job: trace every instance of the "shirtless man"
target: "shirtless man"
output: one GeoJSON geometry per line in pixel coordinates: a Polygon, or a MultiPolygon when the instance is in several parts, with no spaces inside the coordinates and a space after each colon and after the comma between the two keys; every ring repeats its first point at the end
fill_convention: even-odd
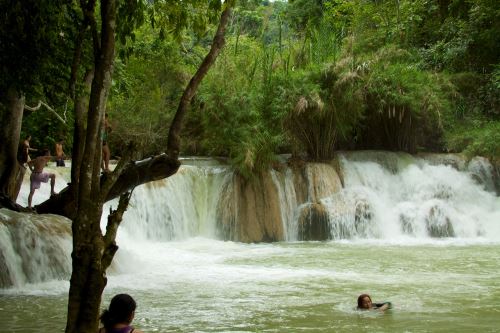
{"type": "Polygon", "coordinates": [[[65,155],[63,149],[63,141],[62,139],[55,143],[56,161],[56,166],[59,167],[64,167],[65,165],[64,159],[65,155]]]}
{"type": "Polygon", "coordinates": [[[52,158],[48,149],[43,150],[44,155],[31,160],[27,163],[32,173],[30,177],[30,192],[28,198],[28,207],[32,209],[32,200],[35,190],[40,188],[42,182],[47,183],[50,177],[51,181],[51,196],[56,194],[54,190],[55,182],[55,174],[51,173],[47,173],[43,172],[43,169],[52,158]]]}
{"type": "Polygon", "coordinates": [[[31,151],[37,151],[37,149],[33,148],[30,147],[30,143],[31,137],[29,134],[22,142],[20,146],[18,154],[18,158],[19,162],[23,165],[31,160],[29,153],[31,151]]]}

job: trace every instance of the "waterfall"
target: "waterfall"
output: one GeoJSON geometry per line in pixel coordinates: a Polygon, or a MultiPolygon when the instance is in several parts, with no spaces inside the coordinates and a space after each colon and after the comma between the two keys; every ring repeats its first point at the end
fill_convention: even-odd
{"type": "Polygon", "coordinates": [[[283,225],[284,237],[284,241],[296,241],[298,233],[298,225],[297,202],[296,194],[293,179],[293,175],[291,170],[288,167],[283,174],[274,170],[271,171],[272,178],[278,190],[280,205],[281,216],[283,225]]]}
{"type": "Polygon", "coordinates": [[[386,156],[388,161],[400,160],[398,163],[387,163],[373,162],[371,158],[363,160],[363,153],[357,153],[354,159],[349,155],[340,156],[344,178],[344,188],[338,194],[322,199],[330,214],[331,234],[332,239],[349,238],[372,238],[393,239],[408,236],[415,238],[446,237],[474,238],[479,237],[496,240],[500,240],[500,199],[493,193],[492,168],[488,168],[485,159],[473,159],[466,170],[460,171],[448,165],[435,165],[424,158],[414,158],[406,154],[386,153],[378,153],[379,160],[386,156]]]}
{"type": "MultiPolygon", "coordinates": [[[[399,153],[375,152],[341,153],[332,163],[309,163],[296,167],[284,165],[278,170],[272,170],[258,182],[244,182],[229,167],[209,159],[186,159],[176,175],[140,186],[134,190],[130,204],[118,233],[117,240],[120,247],[110,271],[121,272],[134,269],[134,253],[138,247],[127,248],[126,244],[140,244],[178,241],[198,237],[212,239],[257,242],[270,235],[279,241],[316,240],[344,240],[375,239],[396,241],[421,240],[431,241],[436,238],[461,238],[500,241],[500,199],[495,193],[493,169],[486,159],[476,158],[469,161],[458,155],[427,155],[415,156],[399,153]],[[277,213],[256,214],[245,222],[245,228],[239,228],[242,216],[251,212],[256,202],[277,213]],[[265,196],[263,200],[247,199],[248,192],[253,196],[265,196]],[[252,229],[255,222],[260,229],[252,229]],[[274,221],[259,221],[270,218],[274,221]],[[300,233],[307,233],[308,238],[300,233]]],[[[59,216],[16,213],[1,209],[0,214],[0,288],[58,279],[68,279],[71,268],[71,234],[70,221],[59,216]]],[[[62,189],[69,180],[69,168],[48,168],[56,173],[56,191],[62,189]]],[[[51,190],[49,184],[43,184],[34,197],[35,204],[48,198],[51,190]]],[[[29,172],[21,189],[18,203],[26,206],[29,189],[29,172]]],[[[117,200],[105,204],[104,212],[117,205],[117,200]]],[[[104,213],[101,224],[104,231],[107,218],[104,213]]]]}
{"type": "Polygon", "coordinates": [[[69,279],[71,268],[70,257],[72,246],[70,221],[63,217],[52,215],[43,215],[39,216],[32,214],[17,213],[6,209],[0,209],[0,287],[12,286],[17,287],[27,284],[56,279],[69,279]]]}
{"type": "MultiPolygon", "coordinates": [[[[216,238],[217,232],[216,209],[223,187],[224,183],[228,181],[228,168],[222,166],[200,165],[183,165],[174,176],[137,187],[134,191],[130,202],[130,206],[124,217],[120,232],[131,235],[133,239],[160,241],[167,241],[184,239],[199,236],[210,238],[216,238]]],[[[102,227],[104,231],[107,217],[103,216],[102,227]]],[[[106,207],[117,205],[117,201],[106,204],[106,207]]]]}

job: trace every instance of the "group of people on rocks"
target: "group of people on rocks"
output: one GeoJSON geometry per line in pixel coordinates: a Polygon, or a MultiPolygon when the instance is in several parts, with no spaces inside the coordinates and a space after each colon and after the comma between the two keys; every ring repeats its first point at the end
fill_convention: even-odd
{"type": "MultiPolygon", "coordinates": [[[[47,148],[43,149],[38,157],[31,159],[30,154],[32,152],[39,152],[39,150],[31,147],[30,142],[32,137],[29,135],[19,144],[18,157],[18,162],[24,167],[29,168],[31,172],[30,181],[30,192],[28,198],[28,208],[32,209],[32,201],[35,191],[40,188],[41,183],[47,183],[50,179],[51,191],[51,196],[56,194],[54,189],[55,185],[55,173],[44,172],[44,169],[47,165],[49,161],[55,161],[57,167],[65,167],[65,160],[66,156],[63,149],[64,139],[59,139],[55,144],[55,156],[52,156],[47,148]]],[[[110,156],[111,156],[108,141],[108,137],[112,130],[111,126],[108,119],[108,115],[106,112],[104,119],[103,128],[101,132],[102,146],[102,162],[101,167],[104,174],[110,172],[109,166],[110,156]]]]}

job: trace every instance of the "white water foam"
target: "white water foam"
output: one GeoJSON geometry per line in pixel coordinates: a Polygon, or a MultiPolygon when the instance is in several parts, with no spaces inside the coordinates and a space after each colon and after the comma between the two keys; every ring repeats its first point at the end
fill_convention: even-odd
{"type": "MultiPolygon", "coordinates": [[[[338,244],[355,244],[381,247],[426,245],[443,247],[498,243],[500,239],[500,199],[467,171],[461,171],[442,165],[432,165],[423,160],[392,163],[397,166],[389,170],[381,163],[344,159],[342,165],[345,186],[340,192],[319,199],[329,210],[332,238],[338,244]]],[[[117,242],[120,247],[110,271],[120,282],[131,286],[155,288],[170,276],[182,276],[186,279],[193,279],[230,274],[229,282],[257,276],[244,265],[228,268],[225,262],[252,255],[260,251],[270,251],[277,255],[282,251],[271,245],[250,245],[217,241],[217,213],[222,190],[233,177],[228,167],[205,165],[200,166],[184,165],[174,177],[137,187],[118,233],[117,242]],[[139,272],[156,272],[150,282],[138,280],[148,280],[139,272]],[[129,276],[138,275],[139,279],[129,276]]],[[[43,240],[38,244],[50,244],[52,251],[60,251],[67,260],[60,260],[56,267],[23,271],[20,267],[26,265],[35,267],[52,266],[39,259],[40,265],[30,264],[16,247],[9,229],[4,224],[0,228],[3,256],[8,258],[9,279],[16,281],[13,287],[35,291],[37,288],[30,285],[67,275],[70,258],[70,238],[43,240]]],[[[292,172],[286,168],[284,172],[272,172],[273,182],[278,188],[286,241],[295,241],[297,237],[296,219],[298,207],[292,172]]],[[[69,168],[54,168],[57,175],[56,190],[63,188],[69,179],[69,168]]],[[[293,273],[279,269],[269,270],[258,272],[267,276],[294,274],[310,274],[299,271],[293,273]]],[[[62,281],[53,285],[42,284],[40,291],[62,290],[68,286],[62,281]]],[[[42,201],[50,194],[50,185],[44,184],[34,197],[42,201]]],[[[29,190],[29,179],[25,179],[18,203],[25,203],[29,190]]],[[[117,206],[115,201],[105,205],[104,213],[108,212],[110,206],[117,206]]],[[[332,175],[318,173],[315,178],[326,178],[332,175]]],[[[106,221],[105,213],[102,220],[103,231],[106,221]]],[[[332,167],[321,169],[331,173],[332,167]]]]}
{"type": "Polygon", "coordinates": [[[323,199],[323,203],[329,208],[333,239],[346,238],[380,238],[390,240],[405,239],[408,235],[415,238],[446,237],[454,237],[470,239],[484,238],[489,240],[500,241],[500,199],[475,181],[468,172],[461,172],[449,166],[440,165],[436,166],[430,165],[423,161],[406,166],[395,172],[388,170],[379,163],[352,161],[344,158],[342,161],[345,187],[341,192],[323,199]]]}

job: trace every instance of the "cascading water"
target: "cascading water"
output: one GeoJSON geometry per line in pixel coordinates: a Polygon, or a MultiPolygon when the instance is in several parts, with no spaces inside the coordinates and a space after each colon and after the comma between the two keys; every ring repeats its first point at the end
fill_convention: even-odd
{"type": "Polygon", "coordinates": [[[293,175],[290,169],[286,169],[285,173],[280,173],[273,170],[271,172],[273,180],[278,189],[279,198],[282,223],[283,223],[284,237],[284,241],[296,241],[298,233],[298,223],[296,216],[295,216],[297,208],[297,201],[296,194],[293,182],[293,175]]]}
{"type": "Polygon", "coordinates": [[[2,209],[0,213],[0,287],[10,286],[19,287],[29,283],[33,283],[55,279],[67,279],[71,270],[71,262],[70,257],[72,242],[70,221],[62,217],[48,215],[38,216],[31,214],[24,214],[2,209]]]}
{"type": "MultiPolygon", "coordinates": [[[[179,240],[199,236],[210,238],[216,238],[217,233],[216,222],[216,208],[224,183],[228,181],[228,168],[220,166],[183,165],[176,175],[167,179],[150,183],[135,189],[121,229],[126,233],[132,235],[134,239],[144,240],[161,241],[179,240]]],[[[103,217],[103,231],[107,218],[103,217]]]]}
{"type": "MultiPolygon", "coordinates": [[[[187,160],[175,176],[136,188],[117,237],[119,249],[109,270],[103,305],[107,305],[112,294],[125,292],[132,294],[138,302],[134,324],[144,331],[167,332],[358,332],[368,330],[382,332],[493,332],[499,327],[497,290],[500,279],[498,250],[500,241],[500,200],[491,189],[491,173],[486,160],[471,162],[454,155],[433,155],[417,158],[404,154],[373,152],[342,153],[334,164],[309,163],[300,168],[283,167],[272,171],[258,183],[269,188],[261,189],[255,185],[247,191],[249,182],[242,181],[229,168],[208,160],[187,160]],[[251,212],[255,203],[270,202],[269,209],[279,208],[281,214],[257,215],[275,217],[282,226],[282,243],[242,243],[223,239],[237,240],[240,211],[251,212]],[[366,315],[354,310],[356,296],[367,291],[376,299],[393,301],[394,310],[386,315],[366,315]],[[315,215],[326,219],[329,242],[297,242],[305,223],[315,224],[315,215]],[[265,200],[248,200],[241,193],[265,196],[265,200]]],[[[65,325],[66,301],[70,269],[71,233],[69,220],[57,216],[24,214],[0,210],[0,319],[2,331],[29,333],[44,331],[61,331],[65,325]]],[[[56,192],[64,187],[70,174],[67,169],[57,169],[56,192]]],[[[50,186],[44,183],[33,199],[35,204],[49,198],[50,186]]],[[[29,183],[26,178],[17,203],[26,205],[29,183]]],[[[278,230],[275,221],[260,227],[278,230]]]]}
{"type": "MultiPolygon", "coordinates": [[[[333,196],[322,199],[330,214],[331,234],[333,239],[350,238],[380,238],[393,240],[407,236],[415,238],[440,237],[451,237],[470,238],[483,237],[495,240],[500,240],[500,201],[492,191],[492,179],[484,160],[481,160],[481,168],[473,165],[469,167],[482,175],[479,182],[468,172],[458,171],[450,166],[429,164],[423,159],[414,159],[409,163],[401,163],[391,170],[385,164],[366,161],[359,161],[361,153],[353,161],[346,157],[341,157],[342,168],[344,176],[344,188],[333,196]]],[[[394,158],[395,153],[384,153],[394,158]]],[[[412,157],[404,156],[400,160],[407,159],[412,157]]]]}
{"type": "MultiPolygon", "coordinates": [[[[450,166],[439,164],[431,158],[414,158],[407,154],[360,152],[339,155],[340,172],[343,178],[343,187],[333,167],[327,164],[307,164],[302,174],[302,181],[290,167],[271,172],[272,182],[277,189],[277,197],[283,228],[282,241],[295,241],[300,238],[299,218],[306,212],[306,223],[316,223],[309,213],[314,208],[322,205],[328,220],[330,239],[383,239],[392,241],[441,237],[500,239],[500,201],[493,191],[492,168],[485,159],[474,159],[460,171],[450,166]]],[[[230,169],[213,161],[188,159],[175,176],[138,187],[134,191],[130,205],[118,234],[119,243],[177,241],[197,237],[221,240],[221,223],[218,219],[231,214],[229,228],[235,228],[237,214],[221,213],[229,208],[234,211],[245,202],[245,198],[236,198],[234,192],[223,189],[233,187],[234,176],[230,169]]],[[[5,211],[0,229],[2,239],[1,266],[6,267],[0,277],[3,286],[16,285],[69,276],[69,259],[57,258],[48,262],[40,256],[28,256],[26,251],[33,252],[34,247],[20,246],[26,242],[37,244],[36,251],[60,253],[62,257],[68,258],[70,233],[57,238],[50,232],[39,232],[41,226],[50,229],[62,223],[58,217],[13,214],[5,211]]],[[[56,191],[63,189],[69,177],[69,169],[56,168],[56,191]]],[[[34,204],[47,199],[51,187],[45,183],[34,197],[34,204]]],[[[26,204],[30,181],[26,180],[18,199],[21,204],[26,204]]],[[[120,273],[120,254],[111,270],[120,273]]],[[[102,227],[105,228],[106,216],[102,216],[102,227]]],[[[113,206],[117,202],[110,202],[106,207],[113,206]]]]}

